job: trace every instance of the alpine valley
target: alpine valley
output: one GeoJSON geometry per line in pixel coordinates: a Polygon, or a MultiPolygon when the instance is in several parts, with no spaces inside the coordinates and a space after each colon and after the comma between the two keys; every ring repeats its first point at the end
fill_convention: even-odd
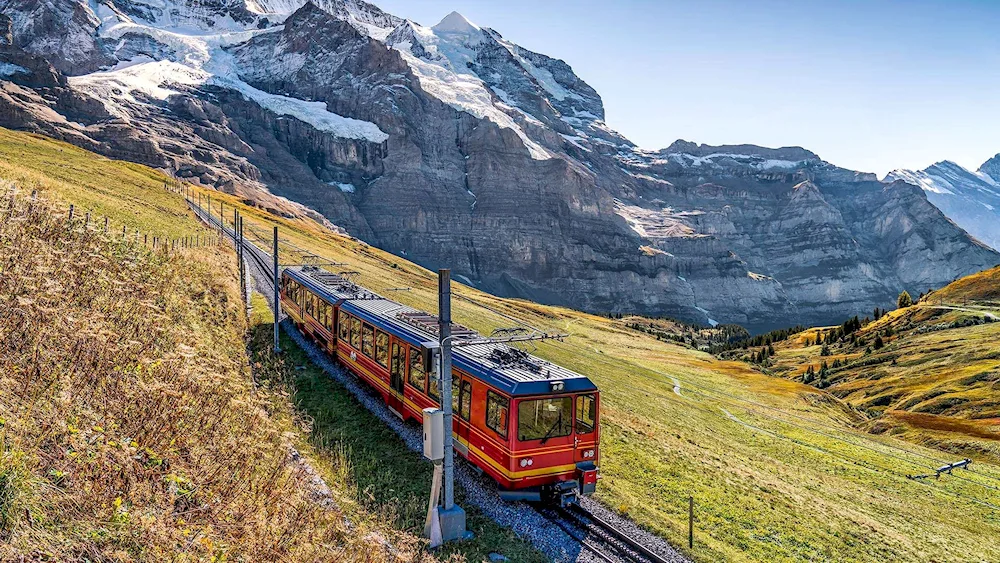
{"type": "Polygon", "coordinates": [[[402,19],[360,0],[51,0],[0,0],[0,126],[45,134],[111,157],[144,164],[252,201],[283,214],[320,216],[352,235],[429,267],[447,266],[482,290],[592,311],[667,315],[703,324],[738,323],[757,331],[794,322],[822,325],[893,303],[901,290],[919,293],[1000,263],[989,219],[963,216],[961,208],[984,214],[1000,204],[993,200],[967,205],[968,193],[1000,193],[997,162],[968,177],[980,184],[945,194],[937,177],[951,181],[951,166],[939,165],[920,173],[894,173],[881,183],[874,175],[840,168],[799,147],[708,146],[680,140],[659,151],[644,151],[607,126],[601,97],[564,62],[527,50],[453,12],[432,28],[402,19]]]}

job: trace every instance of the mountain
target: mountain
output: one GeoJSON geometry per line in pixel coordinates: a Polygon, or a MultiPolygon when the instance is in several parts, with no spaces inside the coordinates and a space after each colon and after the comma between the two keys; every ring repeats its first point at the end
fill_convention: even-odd
{"type": "Polygon", "coordinates": [[[0,12],[10,16],[11,44],[0,47],[0,125],[49,135],[104,154],[152,166],[178,177],[251,199],[287,214],[317,213],[355,236],[429,267],[448,266],[480,289],[593,311],[620,311],[672,316],[699,323],[735,322],[756,329],[798,322],[821,323],[890,303],[902,288],[918,293],[1000,262],[1000,256],[947,220],[920,190],[903,182],[881,183],[872,175],[841,169],[798,147],[771,149],[749,145],[715,147],[680,141],[661,151],[644,151],[607,126],[601,96],[563,61],[528,50],[454,12],[432,28],[393,16],[361,0],[200,0],[0,0],[0,12]]]}
{"type": "Polygon", "coordinates": [[[979,168],[978,173],[981,175],[987,176],[995,182],[1000,183],[1000,154],[998,154],[986,162],[979,168]]]}
{"type": "Polygon", "coordinates": [[[994,176],[1000,179],[1000,154],[983,165],[978,172],[972,172],[951,161],[939,162],[921,171],[895,170],[886,176],[885,181],[900,180],[921,187],[930,201],[961,227],[980,240],[996,249],[1000,249],[1000,182],[994,176]]]}

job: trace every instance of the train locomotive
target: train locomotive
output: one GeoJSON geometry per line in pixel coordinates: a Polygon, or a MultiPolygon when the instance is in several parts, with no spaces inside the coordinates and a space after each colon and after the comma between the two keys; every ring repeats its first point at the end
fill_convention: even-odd
{"type": "MultiPolygon", "coordinates": [[[[452,362],[453,431],[455,451],[498,483],[501,498],[512,500],[572,502],[595,491],[598,478],[600,392],[586,376],[499,343],[472,343],[484,339],[476,332],[457,324],[451,325],[455,343],[452,362]]],[[[280,284],[281,305],[300,331],[313,339],[325,352],[380,393],[389,409],[402,419],[422,420],[422,409],[440,406],[440,380],[427,368],[425,343],[438,340],[438,317],[381,297],[337,274],[309,265],[284,268],[280,284]]]]}

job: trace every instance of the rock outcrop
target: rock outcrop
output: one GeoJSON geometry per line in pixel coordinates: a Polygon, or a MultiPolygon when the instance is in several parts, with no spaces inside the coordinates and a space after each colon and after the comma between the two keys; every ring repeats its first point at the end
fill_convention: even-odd
{"type": "Polygon", "coordinates": [[[454,13],[432,28],[397,18],[362,0],[207,0],[202,2],[119,0],[50,0],[46,3],[0,0],[0,12],[12,14],[14,47],[0,59],[25,71],[6,78],[0,91],[0,125],[43,132],[112,156],[155,166],[182,178],[261,200],[287,213],[318,213],[354,235],[430,267],[449,266],[474,285],[493,292],[591,310],[668,315],[702,323],[737,322],[756,330],[796,323],[825,323],[891,303],[901,289],[919,292],[999,262],[1000,257],[943,217],[918,188],[835,167],[802,148],[768,149],[751,145],[715,147],[680,141],[659,152],[642,151],[605,124],[602,98],[564,62],[524,49],[454,13]],[[46,62],[29,68],[13,60],[46,62]]]}

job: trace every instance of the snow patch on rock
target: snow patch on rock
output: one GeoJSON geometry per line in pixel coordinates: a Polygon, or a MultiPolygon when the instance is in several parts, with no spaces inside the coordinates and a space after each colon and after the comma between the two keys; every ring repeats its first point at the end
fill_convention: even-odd
{"type": "Polygon", "coordinates": [[[324,102],[313,102],[291,97],[272,94],[257,89],[242,81],[238,76],[237,69],[225,47],[245,41],[259,34],[272,32],[278,29],[250,30],[208,35],[190,34],[143,25],[129,20],[114,22],[115,15],[103,13],[101,36],[110,39],[120,39],[127,33],[143,33],[174,50],[173,60],[154,61],[144,56],[120,63],[110,70],[69,78],[72,85],[93,94],[104,103],[109,112],[128,121],[129,115],[128,105],[144,103],[136,94],[161,101],[181,92],[169,86],[178,85],[193,87],[209,84],[232,89],[276,114],[293,117],[338,137],[381,143],[390,137],[373,123],[343,116],[329,111],[324,102]]]}
{"type": "Polygon", "coordinates": [[[29,74],[29,71],[25,68],[18,65],[13,64],[4,62],[0,62],[0,77],[10,77],[16,74],[29,74]]]}

